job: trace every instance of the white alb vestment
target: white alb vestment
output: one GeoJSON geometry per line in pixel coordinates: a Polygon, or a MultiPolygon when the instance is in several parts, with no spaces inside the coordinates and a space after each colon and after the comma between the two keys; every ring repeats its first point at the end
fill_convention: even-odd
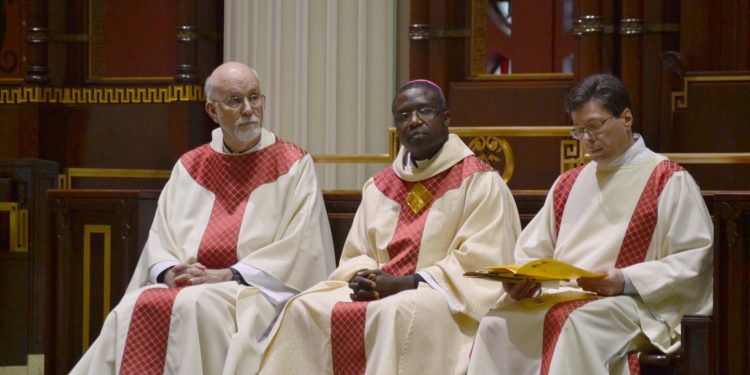
{"type": "Polygon", "coordinates": [[[262,129],[260,142],[252,149],[244,154],[226,154],[220,128],[212,132],[212,141],[183,155],[176,164],[162,193],[148,239],[126,294],[106,319],[99,337],[74,369],[73,373],[104,374],[138,374],[149,373],[186,374],[255,373],[260,365],[261,351],[258,342],[266,333],[284,304],[292,295],[326,278],[334,267],[333,245],[325,208],[315,175],[311,157],[295,145],[280,140],[272,133],[262,129]],[[172,265],[197,261],[211,269],[234,267],[251,287],[233,281],[171,289],[155,282],[158,274],[172,265]]]}
{"type": "Polygon", "coordinates": [[[480,318],[499,302],[503,288],[491,281],[464,277],[463,273],[501,262],[503,254],[509,254],[521,227],[512,194],[496,171],[473,155],[457,136],[451,135],[438,155],[411,168],[404,166],[405,152],[403,146],[391,168],[384,169],[364,184],[362,200],[343,250],[339,266],[327,280],[292,298],[282,313],[264,357],[261,374],[347,374],[358,373],[379,374],[465,374],[472,341],[480,318]],[[380,269],[385,272],[405,276],[417,272],[426,280],[415,288],[373,302],[352,302],[348,283],[359,269],[380,269]]]}
{"type": "MultiPolygon", "coordinates": [[[[678,165],[647,149],[641,137],[635,134],[636,143],[612,164],[602,165],[592,162],[585,166],[565,173],[558,179],[548,195],[544,206],[520,236],[515,249],[515,263],[520,265],[537,258],[555,258],[583,268],[616,267],[621,269],[636,290],[634,294],[574,301],[531,308],[506,296],[503,305],[482,320],[471,357],[469,374],[568,374],[629,373],[629,366],[637,366],[637,357],[627,354],[632,351],[657,348],[665,352],[674,352],[680,345],[680,322],[683,315],[712,313],[712,257],[713,226],[699,189],[690,175],[678,165]]],[[[570,290],[582,292],[573,282],[553,288],[543,288],[545,294],[538,301],[551,300],[550,295],[570,290]]]]}

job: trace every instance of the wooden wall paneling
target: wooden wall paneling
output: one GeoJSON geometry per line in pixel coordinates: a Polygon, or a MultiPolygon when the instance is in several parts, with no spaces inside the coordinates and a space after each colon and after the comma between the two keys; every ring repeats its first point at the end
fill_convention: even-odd
{"type": "Polygon", "coordinates": [[[717,71],[750,70],[750,31],[750,0],[721,0],[717,1],[703,0],[683,1],[681,5],[681,27],[680,50],[687,58],[687,70],[696,71],[717,71]]]}
{"type": "Polygon", "coordinates": [[[467,37],[455,36],[468,30],[467,18],[468,2],[464,0],[431,0],[430,11],[430,19],[431,33],[429,43],[429,69],[427,78],[433,81],[444,89],[446,97],[450,99],[451,95],[449,82],[465,80],[467,75],[466,65],[468,53],[467,37]]]}
{"type": "Polygon", "coordinates": [[[22,83],[26,69],[26,51],[27,47],[26,34],[24,23],[26,19],[24,8],[20,2],[5,2],[0,2],[0,25],[5,25],[0,30],[0,84],[11,84],[22,83]]]}
{"type": "MultiPolygon", "coordinates": [[[[57,42],[64,47],[52,49],[51,69],[52,73],[60,71],[61,76],[52,75],[51,79],[53,84],[71,86],[83,84],[88,78],[90,66],[89,56],[91,36],[89,28],[91,17],[88,0],[50,0],[54,3],[49,11],[52,16],[50,21],[53,34],[57,27],[53,26],[61,21],[63,29],[58,32],[67,36],[66,40],[57,42]],[[55,67],[56,64],[64,64],[61,68],[55,67]],[[59,20],[62,16],[63,20],[59,20]]],[[[53,46],[57,43],[53,37],[53,46]]]]}
{"type": "Polygon", "coordinates": [[[409,38],[410,41],[409,52],[409,78],[413,79],[429,77],[429,46],[430,24],[430,0],[410,0],[410,7],[409,38]]]}
{"type": "Polygon", "coordinates": [[[0,303],[3,307],[0,316],[0,367],[13,366],[26,366],[29,343],[28,338],[29,316],[29,306],[28,302],[29,294],[29,265],[27,253],[12,253],[5,251],[0,251],[0,284],[3,288],[0,292],[0,303]]]}
{"type": "Polygon", "coordinates": [[[516,74],[527,73],[541,73],[554,72],[555,61],[554,56],[555,39],[554,27],[556,19],[554,2],[548,1],[529,2],[517,1],[512,3],[512,38],[509,38],[510,45],[508,49],[510,53],[507,57],[512,60],[512,73],[516,74]]]}
{"type": "Polygon", "coordinates": [[[28,56],[27,55],[28,63],[24,80],[28,83],[37,84],[45,84],[49,82],[48,56],[48,49],[49,36],[48,23],[47,0],[30,0],[26,22],[27,28],[28,56]]]}
{"type": "Polygon", "coordinates": [[[49,192],[51,241],[48,249],[50,262],[46,266],[49,278],[45,360],[45,372],[49,374],[68,373],[85,350],[97,337],[106,315],[120,300],[126,289],[147,236],[156,208],[159,191],[137,191],[53,190],[49,192]],[[84,258],[87,241],[89,253],[89,273],[84,273],[85,262],[84,258]],[[110,262],[107,268],[104,252],[110,250],[110,262]],[[89,288],[84,288],[85,281],[89,281],[89,288]],[[108,277],[110,285],[103,283],[108,277]]]}
{"type": "Polygon", "coordinates": [[[20,142],[19,135],[19,108],[16,106],[0,106],[0,133],[0,159],[4,159],[17,158],[20,154],[19,146],[20,142]]]}
{"type": "MultiPolygon", "coordinates": [[[[569,123],[568,117],[564,111],[563,104],[565,96],[572,84],[572,79],[569,77],[551,80],[502,80],[483,82],[453,82],[450,87],[453,96],[449,102],[449,108],[451,112],[451,126],[535,126],[564,125],[569,123]]],[[[548,189],[560,172],[560,165],[549,160],[560,160],[560,138],[508,138],[515,155],[515,172],[508,185],[515,189],[548,189]]]]}
{"type": "MultiPolygon", "coordinates": [[[[750,152],[750,148],[747,141],[750,137],[750,72],[733,74],[707,74],[689,73],[685,80],[683,91],[674,93],[671,140],[670,149],[661,152],[724,152],[729,153],[750,152]]],[[[702,187],[706,188],[747,190],[750,185],[750,165],[724,165],[718,166],[692,165],[687,168],[702,187]]]]}
{"type": "MultiPolygon", "coordinates": [[[[14,326],[8,332],[10,345],[19,346],[8,353],[14,353],[20,350],[24,353],[23,361],[14,365],[26,365],[26,354],[38,354],[43,352],[44,328],[44,302],[46,274],[33,268],[45,263],[46,233],[46,212],[47,208],[46,191],[56,186],[58,167],[57,163],[48,161],[27,159],[14,159],[10,160],[0,160],[0,177],[9,181],[12,186],[12,200],[19,204],[19,209],[28,210],[28,242],[26,252],[10,253],[3,251],[3,261],[7,261],[18,267],[18,271],[14,269],[11,273],[14,279],[10,284],[15,285],[22,280],[24,282],[16,288],[5,285],[0,292],[5,298],[6,294],[15,300],[13,310],[17,309],[24,314],[11,322],[14,326]],[[9,336],[20,332],[24,336],[18,337],[9,336]],[[23,277],[17,276],[17,272],[24,272],[23,277]]],[[[0,350],[0,363],[5,359],[4,350],[0,350]]],[[[7,249],[7,244],[2,244],[0,249],[7,249]]],[[[14,316],[18,311],[10,311],[10,315],[14,316]]],[[[2,266],[10,268],[10,263],[2,266]]],[[[5,227],[1,231],[8,231],[5,227]]]]}
{"type": "Polygon", "coordinates": [[[361,201],[361,191],[329,191],[323,193],[324,200],[332,233],[336,264],[338,264],[345,241],[353,222],[354,216],[358,208],[361,201]]]}
{"type": "Polygon", "coordinates": [[[642,0],[623,0],[621,4],[622,8],[619,31],[620,41],[620,63],[621,69],[620,76],[629,94],[634,122],[634,131],[641,133],[643,130],[642,98],[643,78],[643,27],[644,21],[642,0]]]}
{"type": "Polygon", "coordinates": [[[642,98],[640,114],[641,118],[640,130],[645,139],[647,146],[655,150],[660,150],[662,139],[661,133],[662,125],[669,123],[671,116],[670,106],[674,82],[681,82],[682,77],[676,78],[672,81],[672,76],[676,68],[673,64],[677,61],[672,59],[679,49],[679,0],[659,0],[643,2],[644,19],[643,48],[642,47],[643,57],[642,65],[643,73],[641,94],[642,98]]]}
{"type": "Polygon", "coordinates": [[[174,77],[176,82],[183,83],[195,83],[198,81],[197,68],[197,48],[198,36],[196,6],[196,0],[179,0],[179,17],[177,29],[178,53],[178,63],[175,70],[174,77]]]}
{"type": "Polygon", "coordinates": [[[718,346],[715,352],[722,357],[716,359],[713,364],[717,374],[746,374],[750,364],[750,344],[747,339],[750,334],[750,289],[745,287],[750,281],[750,197],[747,193],[733,194],[728,192],[716,194],[717,233],[720,235],[715,239],[714,283],[715,297],[714,312],[717,331],[718,346]]]}
{"type": "Polygon", "coordinates": [[[155,2],[147,0],[133,0],[126,2],[111,0],[90,0],[89,37],[89,79],[93,82],[172,82],[175,68],[178,60],[177,52],[176,33],[178,22],[178,11],[171,2],[155,2]]]}
{"type": "Polygon", "coordinates": [[[652,141],[646,140],[648,145],[655,145],[654,150],[660,151],[672,149],[673,140],[671,135],[674,132],[672,118],[673,92],[678,92],[683,90],[684,80],[685,75],[684,68],[684,56],[676,52],[663,52],[661,55],[661,76],[658,107],[658,122],[656,130],[651,130],[652,133],[657,133],[658,136],[652,141]]]}
{"type": "Polygon", "coordinates": [[[604,42],[604,26],[603,7],[602,0],[581,0],[576,2],[576,7],[574,27],[574,35],[576,36],[574,44],[574,70],[575,80],[578,81],[589,75],[602,72],[604,67],[602,54],[604,42]]]}
{"type": "Polygon", "coordinates": [[[197,5],[197,29],[198,33],[197,54],[200,58],[197,58],[196,64],[199,84],[211,73],[216,66],[223,62],[223,27],[224,1],[202,0],[198,0],[197,5]]]}

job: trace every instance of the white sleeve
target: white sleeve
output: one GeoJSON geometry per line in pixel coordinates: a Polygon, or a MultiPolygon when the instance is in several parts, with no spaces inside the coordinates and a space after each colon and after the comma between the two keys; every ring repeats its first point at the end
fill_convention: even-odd
{"type": "Polygon", "coordinates": [[[155,284],[157,283],[157,279],[160,274],[165,270],[176,265],[181,264],[177,261],[170,260],[168,261],[163,261],[156,263],[150,267],[149,271],[149,275],[148,279],[150,283],[155,284]]]}
{"type": "Polygon", "coordinates": [[[271,276],[265,273],[259,269],[244,263],[239,262],[231,266],[241,274],[244,281],[251,286],[256,287],[266,296],[272,304],[277,305],[283,304],[290,298],[299,292],[291,288],[287,287],[278,280],[271,276]]]}
{"type": "Polygon", "coordinates": [[[452,298],[450,298],[449,294],[440,286],[428,272],[423,271],[419,271],[415,273],[420,275],[431,287],[437,291],[444,297],[447,302],[449,307],[452,314],[455,314],[461,311],[459,307],[454,303],[452,298]]]}

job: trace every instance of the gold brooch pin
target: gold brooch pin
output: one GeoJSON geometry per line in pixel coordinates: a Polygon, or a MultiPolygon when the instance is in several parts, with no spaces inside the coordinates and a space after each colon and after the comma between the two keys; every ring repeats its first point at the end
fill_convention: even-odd
{"type": "Polygon", "coordinates": [[[413,212],[417,214],[429,204],[433,200],[433,196],[430,192],[424,185],[420,183],[416,183],[412,188],[407,197],[407,203],[413,212]]]}

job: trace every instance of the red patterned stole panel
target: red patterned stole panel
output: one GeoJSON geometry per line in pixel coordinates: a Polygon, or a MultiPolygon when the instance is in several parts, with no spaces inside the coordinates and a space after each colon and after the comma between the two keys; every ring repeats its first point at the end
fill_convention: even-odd
{"type": "MultiPolygon", "coordinates": [[[[432,203],[444,195],[447,191],[458,188],[465,179],[476,172],[492,171],[492,167],[473,156],[469,156],[444,172],[419,182],[410,182],[400,179],[390,167],[383,170],[373,177],[375,185],[384,195],[401,206],[395,233],[387,246],[390,260],[381,266],[381,271],[400,276],[415,274],[425,223],[432,203]],[[433,198],[424,208],[415,213],[407,203],[407,196],[417,183],[421,183],[431,194],[433,198]]],[[[365,340],[364,334],[367,302],[338,302],[333,309],[331,319],[331,337],[333,374],[364,374],[366,369],[365,340]]]]}
{"type": "MultiPolygon", "coordinates": [[[[276,143],[258,151],[242,155],[227,155],[216,152],[207,144],[190,151],[182,156],[180,161],[193,179],[215,195],[214,204],[209,221],[199,246],[198,261],[207,267],[215,269],[229,267],[237,262],[236,248],[241,224],[249,195],[260,185],[272,182],[288,172],[292,165],[306,153],[294,144],[277,140],[276,143]]],[[[180,289],[159,289],[147,289],[141,293],[133,309],[133,315],[126,340],[121,373],[145,374],[150,373],[162,373],[166,354],[171,312],[175,297],[180,289]],[[145,370],[158,368],[158,371],[145,370]]]]}
{"type": "Polygon", "coordinates": [[[579,174],[583,170],[584,166],[581,166],[568,171],[561,175],[558,182],[554,187],[553,194],[553,205],[555,220],[555,235],[558,236],[562,218],[562,217],[570,192],[579,174]]]}
{"type": "Polygon", "coordinates": [[[655,168],[650,176],[635,208],[625,235],[623,242],[615,267],[622,268],[635,264],[643,262],[656,226],[658,215],[658,199],[667,182],[675,172],[683,170],[683,167],[676,163],[669,160],[662,160],[655,168]]]}
{"type": "Polygon", "coordinates": [[[174,300],[180,289],[176,288],[154,288],[143,291],[138,298],[132,315],[124,350],[120,371],[120,375],[160,374],[164,372],[166,348],[168,338],[172,308],[174,300]]]}
{"type": "Polygon", "coordinates": [[[279,177],[287,173],[293,164],[304,155],[304,151],[291,143],[278,141],[274,144],[258,151],[240,155],[228,155],[219,153],[210,148],[208,144],[198,148],[182,156],[180,160],[192,178],[199,184],[215,195],[214,205],[205,231],[199,246],[198,261],[207,267],[215,269],[226,268],[237,262],[236,248],[240,229],[249,196],[258,186],[276,181],[279,177]]]}
{"type": "MultiPolygon", "coordinates": [[[[680,165],[668,160],[664,160],[656,165],[643,190],[632,215],[616,262],[615,267],[622,268],[644,261],[658,219],[658,199],[660,194],[668,181],[674,173],[683,169],[680,165]]],[[[593,300],[582,300],[562,303],[554,306],[547,312],[544,322],[543,348],[541,374],[547,375],[554,352],[554,348],[562,328],[569,314],[576,309],[593,300]]],[[[640,374],[640,369],[636,353],[629,353],[628,362],[631,374],[640,374]]],[[[560,187],[560,196],[566,201],[578,172],[572,178],[565,180],[565,186],[560,187]]],[[[565,203],[563,201],[558,217],[558,204],[556,199],[555,204],[555,217],[556,231],[559,231],[559,219],[561,219],[565,203]]],[[[555,198],[557,198],[558,185],[555,189],[555,198]]]]}
{"type": "Polygon", "coordinates": [[[589,302],[593,301],[593,299],[586,299],[584,300],[577,300],[559,303],[550,308],[546,314],[544,319],[542,349],[542,360],[540,373],[543,375],[548,375],[553,352],[559,337],[560,332],[566,321],[570,313],[589,302]]]}

